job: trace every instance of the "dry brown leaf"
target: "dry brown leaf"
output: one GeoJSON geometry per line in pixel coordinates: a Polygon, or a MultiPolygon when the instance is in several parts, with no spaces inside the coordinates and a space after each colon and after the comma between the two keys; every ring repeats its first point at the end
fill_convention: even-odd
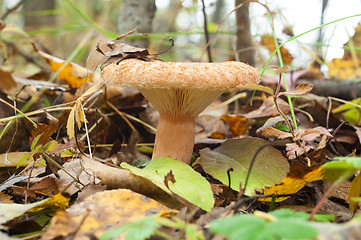
{"type": "Polygon", "coordinates": [[[114,190],[97,193],[86,198],[83,202],[75,204],[65,211],[59,213],[51,220],[50,225],[46,232],[41,237],[42,240],[54,239],[71,237],[78,240],[89,239],[89,234],[96,238],[108,231],[127,223],[141,219],[147,216],[158,214],[169,209],[153,200],[141,195],[125,189],[118,190],[114,190]]]}
{"type": "Polygon", "coordinates": [[[263,131],[262,134],[267,137],[275,137],[279,139],[283,139],[287,138],[292,137],[292,135],[291,133],[282,131],[272,127],[269,127],[263,131]]]}
{"type": "Polygon", "coordinates": [[[59,189],[56,182],[54,178],[50,177],[46,177],[39,182],[33,185],[33,186],[26,190],[27,194],[31,197],[35,198],[36,194],[35,196],[36,193],[44,195],[51,197],[59,193],[59,189]]]}
{"type": "MultiPolygon", "coordinates": [[[[242,115],[248,119],[259,118],[276,116],[280,115],[276,108],[274,102],[274,100],[272,96],[268,96],[270,97],[267,97],[263,104],[257,109],[248,113],[242,115]]],[[[289,104],[280,98],[278,98],[277,101],[279,107],[284,114],[288,114],[290,111],[289,104]]]]}
{"type": "Polygon", "coordinates": [[[53,123],[49,125],[40,123],[37,123],[37,127],[32,129],[30,140],[29,138],[29,143],[30,145],[37,136],[41,135],[41,136],[38,141],[37,145],[44,145],[50,141],[53,134],[57,129],[59,124],[58,122],[53,122],[53,123]]]}
{"type": "Polygon", "coordinates": [[[0,192],[0,203],[3,204],[11,204],[15,202],[12,200],[12,196],[6,194],[2,192],[0,192]]]}
{"type": "Polygon", "coordinates": [[[17,85],[17,84],[14,80],[12,76],[11,72],[7,71],[1,66],[0,67],[0,90],[4,90],[6,91],[11,90],[11,89],[16,87],[17,85]]]}
{"type": "Polygon", "coordinates": [[[294,138],[291,133],[278,130],[274,128],[270,127],[263,131],[263,135],[269,137],[275,137],[281,139],[289,138],[293,138],[294,143],[287,143],[286,145],[287,157],[290,159],[294,159],[311,150],[311,149],[315,149],[319,150],[325,147],[328,139],[333,137],[327,129],[323,127],[319,126],[312,129],[298,129],[294,130],[294,138]],[[318,145],[314,140],[319,140],[318,145]]]}
{"type": "Polygon", "coordinates": [[[288,66],[284,66],[280,68],[275,68],[274,71],[278,73],[284,73],[288,72],[290,68],[288,66]]]}
{"type": "Polygon", "coordinates": [[[99,192],[102,192],[106,190],[106,186],[104,185],[94,184],[90,184],[86,186],[85,186],[78,195],[77,202],[78,203],[79,203],[85,200],[86,198],[99,192]]]}
{"type": "Polygon", "coordinates": [[[301,83],[303,84],[298,85],[295,89],[284,92],[281,92],[277,95],[281,96],[283,95],[296,96],[300,96],[310,92],[312,90],[313,86],[312,84],[305,83],[301,83]]]}

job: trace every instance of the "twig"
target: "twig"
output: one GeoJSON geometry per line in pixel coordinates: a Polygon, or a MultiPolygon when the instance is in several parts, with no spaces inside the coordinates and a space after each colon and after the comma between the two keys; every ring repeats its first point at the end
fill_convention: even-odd
{"type": "Polygon", "coordinates": [[[247,174],[245,181],[244,188],[243,190],[245,193],[246,189],[250,175],[252,169],[255,161],[259,153],[266,147],[271,146],[271,144],[266,144],[262,146],[256,151],[256,152],[253,156],[253,157],[249,166],[247,174]]]}
{"type": "MultiPolygon", "coordinates": [[[[208,47],[214,39],[219,31],[221,30],[224,24],[224,23],[232,13],[236,11],[240,8],[246,4],[253,2],[257,3],[263,6],[269,12],[271,12],[267,6],[264,4],[257,1],[259,0],[249,0],[249,1],[242,3],[238,5],[228,13],[226,17],[219,23],[216,30],[212,35],[207,43],[206,48],[208,48],[208,47]]],[[[203,55],[205,50],[203,50],[203,51],[200,58],[202,58],[203,55]]]]}
{"type": "Polygon", "coordinates": [[[337,185],[338,187],[339,182],[335,182],[328,190],[324,195],[317,205],[316,205],[312,211],[308,220],[308,221],[312,221],[315,215],[319,210],[328,198],[328,197],[333,191],[336,187],[337,185]]]}
{"type": "Polygon", "coordinates": [[[206,41],[207,45],[206,46],[208,57],[209,62],[212,62],[211,49],[210,43],[209,45],[208,43],[210,39],[209,36],[208,28],[207,17],[206,13],[204,0],[201,0],[202,4],[202,9],[204,21],[204,29],[206,41]]]}
{"type": "Polygon", "coordinates": [[[20,1],[15,5],[12,7],[7,9],[7,10],[0,18],[1,20],[5,20],[6,17],[11,13],[17,10],[25,1],[26,0],[22,0],[20,1]]]}

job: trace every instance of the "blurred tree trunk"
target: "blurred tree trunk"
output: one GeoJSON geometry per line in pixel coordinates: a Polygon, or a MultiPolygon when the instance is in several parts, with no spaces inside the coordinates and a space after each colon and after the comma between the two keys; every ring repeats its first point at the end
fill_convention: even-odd
{"type": "MultiPolygon", "coordinates": [[[[328,3],[328,0],[322,0],[321,16],[320,19],[320,25],[323,25],[324,23],[324,19],[325,11],[327,7],[328,3]]],[[[318,36],[317,41],[318,43],[322,43],[324,35],[324,28],[320,28],[318,32],[318,36]]],[[[316,50],[319,57],[322,57],[322,46],[318,46],[316,50]]]]}
{"type": "Polygon", "coordinates": [[[55,7],[55,1],[53,0],[28,0],[23,2],[23,9],[25,17],[25,30],[29,30],[38,29],[41,25],[41,27],[46,26],[52,26],[54,25],[56,20],[55,15],[51,15],[37,16],[29,14],[32,12],[36,12],[48,10],[53,10],[55,7]]]}
{"type": "Polygon", "coordinates": [[[223,16],[223,11],[225,3],[225,0],[217,0],[216,3],[215,10],[212,16],[212,19],[211,19],[213,23],[218,23],[222,20],[223,16]]]}
{"type": "MultiPolygon", "coordinates": [[[[155,0],[123,0],[122,3],[118,24],[118,30],[120,34],[125,33],[133,29],[136,29],[138,33],[152,33],[152,24],[154,17],[156,9],[155,0]]],[[[139,47],[147,48],[149,44],[149,40],[145,39],[140,39],[138,40],[132,40],[131,43],[133,45],[139,47]]]]}
{"type": "MultiPolygon", "coordinates": [[[[247,63],[251,65],[255,64],[254,52],[251,35],[250,29],[249,10],[249,6],[250,5],[246,4],[236,11],[236,23],[237,31],[236,54],[236,59],[239,61],[247,63]]],[[[246,0],[236,0],[235,2],[236,6],[238,5],[246,2],[246,0]]]]}

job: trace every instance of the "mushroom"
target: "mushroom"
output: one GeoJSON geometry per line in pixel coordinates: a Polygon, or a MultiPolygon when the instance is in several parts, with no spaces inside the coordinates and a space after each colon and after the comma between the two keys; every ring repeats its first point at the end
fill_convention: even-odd
{"type": "Polygon", "coordinates": [[[244,63],[234,61],[230,61],[219,63],[183,63],[179,62],[145,61],[137,59],[127,59],[122,61],[118,64],[114,63],[108,65],[102,69],[101,76],[104,81],[110,84],[126,87],[136,87],[143,95],[159,112],[160,116],[156,134],[154,149],[152,159],[164,157],[168,157],[176,159],[190,165],[195,138],[195,127],[196,117],[211,103],[224,92],[239,89],[250,89],[259,82],[259,74],[258,70],[244,63]]]}

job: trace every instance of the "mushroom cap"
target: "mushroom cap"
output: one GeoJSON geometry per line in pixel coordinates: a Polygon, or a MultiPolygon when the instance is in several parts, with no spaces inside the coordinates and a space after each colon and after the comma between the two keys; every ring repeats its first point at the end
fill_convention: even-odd
{"type": "Polygon", "coordinates": [[[241,62],[229,61],[218,63],[173,62],[153,61],[149,62],[137,59],[127,59],[122,61],[118,64],[114,63],[110,64],[103,69],[101,73],[102,77],[107,83],[125,87],[148,88],[174,88],[207,89],[227,91],[239,89],[246,84],[259,84],[259,70],[241,62]]]}

